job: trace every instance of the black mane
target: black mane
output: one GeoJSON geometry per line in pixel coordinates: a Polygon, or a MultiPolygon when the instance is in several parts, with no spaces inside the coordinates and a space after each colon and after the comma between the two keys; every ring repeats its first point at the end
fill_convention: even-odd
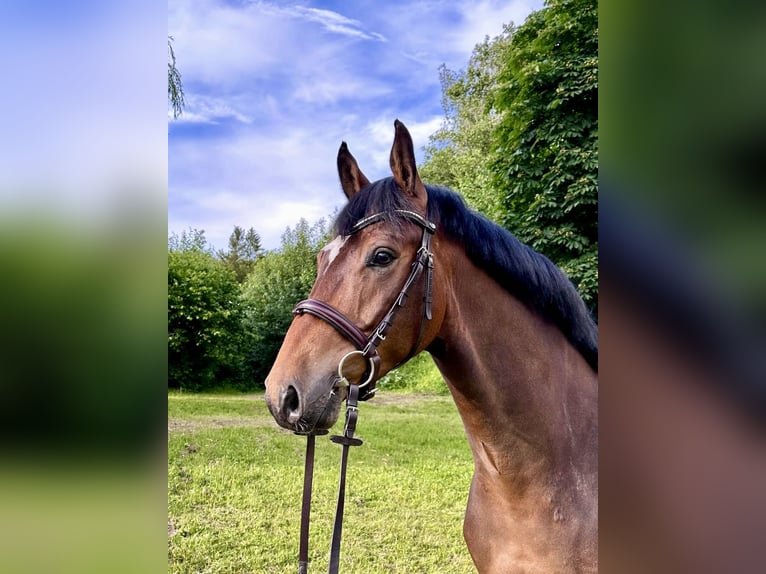
{"type": "MultiPolygon", "coordinates": [[[[567,276],[547,258],[522,243],[509,232],[468,207],[458,194],[444,187],[428,185],[428,218],[450,238],[464,245],[466,254],[473,263],[484,270],[495,280],[531,310],[557,326],[593,369],[597,372],[598,354],[597,328],[580,296],[567,276]]],[[[353,197],[337,217],[334,228],[339,235],[348,235],[357,221],[371,214],[412,208],[404,194],[400,192],[393,178],[385,178],[369,185],[353,197]]],[[[391,221],[398,221],[397,216],[391,215],[391,221]]]]}

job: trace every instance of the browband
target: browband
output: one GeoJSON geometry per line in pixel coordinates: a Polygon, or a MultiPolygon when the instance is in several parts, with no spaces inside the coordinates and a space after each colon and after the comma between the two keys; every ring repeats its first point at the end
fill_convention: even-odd
{"type": "Polygon", "coordinates": [[[420,226],[429,233],[434,234],[436,230],[436,225],[428,221],[419,214],[415,212],[407,210],[391,210],[393,211],[380,212],[364,218],[355,223],[350,232],[351,235],[372,224],[387,218],[391,214],[397,214],[420,226]]]}

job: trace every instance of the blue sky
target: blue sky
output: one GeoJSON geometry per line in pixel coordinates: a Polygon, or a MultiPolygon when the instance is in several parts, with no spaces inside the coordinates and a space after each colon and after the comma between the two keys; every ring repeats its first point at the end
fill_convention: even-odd
{"type": "Polygon", "coordinates": [[[330,214],[345,201],[338,183],[335,162],[338,147],[344,139],[368,176],[373,180],[388,175],[388,154],[393,139],[393,119],[400,118],[412,132],[419,161],[429,135],[439,127],[443,118],[438,68],[443,63],[452,69],[464,69],[476,43],[500,33],[505,22],[520,25],[531,11],[542,8],[542,0],[484,1],[303,2],[199,0],[169,0],[168,27],[183,78],[188,106],[179,120],[168,119],[168,231],[179,233],[189,227],[204,229],[210,243],[223,249],[234,225],[256,228],[266,249],[278,248],[283,231],[303,218],[312,222],[330,214]]]}

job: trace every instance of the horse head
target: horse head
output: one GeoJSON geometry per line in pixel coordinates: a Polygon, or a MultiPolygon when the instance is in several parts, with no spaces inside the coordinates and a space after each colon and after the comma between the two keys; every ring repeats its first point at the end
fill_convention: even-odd
{"type": "Polygon", "coordinates": [[[319,252],[317,262],[317,277],[308,299],[296,307],[296,316],[288,331],[266,382],[266,403],[279,425],[303,433],[331,427],[336,421],[350,381],[364,387],[363,398],[371,396],[375,381],[425,348],[435,338],[443,312],[443,295],[433,280],[433,258],[429,246],[436,227],[427,220],[427,191],[417,172],[412,139],[404,124],[396,120],[390,163],[393,177],[371,183],[361,170],[344,141],[340,146],[337,161],[341,186],[348,200],[336,221],[337,236],[319,252]]]}

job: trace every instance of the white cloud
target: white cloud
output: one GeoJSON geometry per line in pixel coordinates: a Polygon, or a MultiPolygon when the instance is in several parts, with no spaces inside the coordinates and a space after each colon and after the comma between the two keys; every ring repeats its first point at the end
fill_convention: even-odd
{"type": "Polygon", "coordinates": [[[512,22],[517,26],[523,24],[528,14],[535,10],[542,8],[542,0],[512,0],[511,2],[499,0],[485,0],[477,2],[470,2],[460,3],[462,22],[447,34],[447,38],[460,52],[470,54],[476,44],[484,40],[485,36],[493,37],[501,34],[503,25],[512,22]]]}
{"type": "Polygon", "coordinates": [[[290,36],[291,28],[289,20],[278,13],[260,9],[258,4],[234,6],[213,0],[192,0],[184,2],[174,0],[169,3],[168,29],[174,40],[173,45],[184,80],[222,86],[238,85],[245,79],[255,77],[266,77],[276,68],[282,65],[284,54],[291,55],[294,51],[290,36]]]}
{"type": "Polygon", "coordinates": [[[247,124],[252,123],[252,118],[234,108],[226,99],[197,94],[190,94],[186,93],[185,98],[186,104],[182,115],[177,118],[173,118],[172,111],[168,110],[168,118],[180,123],[199,123],[214,124],[223,119],[233,119],[239,122],[247,124]]]}
{"type": "Polygon", "coordinates": [[[375,40],[384,42],[388,41],[383,35],[375,32],[368,32],[364,31],[362,25],[359,21],[348,18],[336,12],[328,10],[312,8],[299,7],[295,7],[290,11],[310,21],[316,22],[322,25],[328,31],[369,40],[375,40]]]}
{"type": "Polygon", "coordinates": [[[214,0],[191,0],[187,2],[172,0],[169,4],[169,32],[173,37],[179,67],[184,76],[196,81],[228,87],[256,82],[271,83],[273,76],[283,76],[283,81],[292,77],[295,67],[316,71],[332,68],[332,62],[328,60],[328,51],[335,51],[347,41],[369,40],[379,43],[387,41],[385,37],[377,32],[366,30],[361,22],[329,10],[264,2],[256,2],[235,6],[214,0]]]}
{"type": "Polygon", "coordinates": [[[326,72],[315,75],[308,75],[297,82],[291,95],[297,102],[313,104],[330,104],[345,100],[353,100],[362,101],[376,99],[391,93],[392,88],[377,80],[371,80],[365,81],[364,79],[346,75],[336,72],[335,74],[326,72]]]}
{"type": "Polygon", "coordinates": [[[195,141],[178,142],[174,147],[170,170],[171,194],[169,208],[169,230],[179,232],[189,226],[205,229],[208,239],[218,247],[223,247],[234,225],[256,228],[266,248],[279,247],[280,237],[287,226],[292,227],[303,217],[312,222],[331,213],[342,203],[343,197],[337,182],[335,156],[341,138],[331,134],[331,126],[322,135],[313,125],[306,128],[291,124],[280,130],[246,129],[215,140],[208,139],[203,146],[195,141]]]}

